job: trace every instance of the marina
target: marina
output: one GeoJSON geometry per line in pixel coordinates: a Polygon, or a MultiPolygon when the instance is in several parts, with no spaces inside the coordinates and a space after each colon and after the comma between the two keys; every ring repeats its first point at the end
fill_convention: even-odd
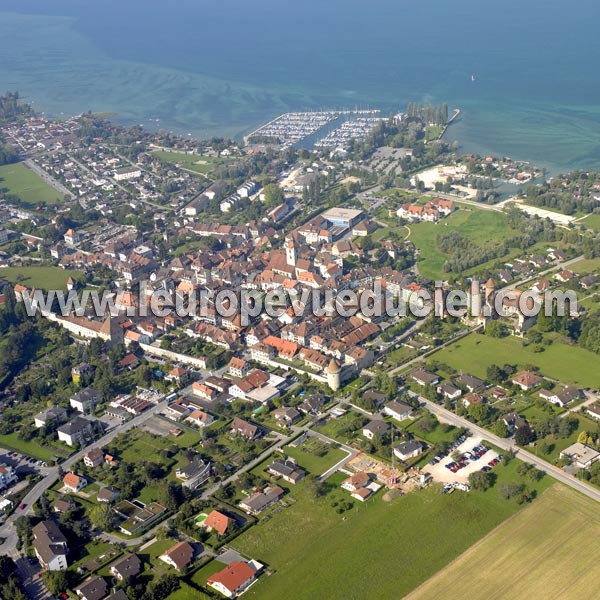
{"type": "Polygon", "coordinates": [[[306,147],[313,148],[339,146],[347,144],[350,139],[363,138],[381,119],[380,110],[336,110],[326,111],[292,112],[281,115],[245,136],[246,143],[269,140],[277,142],[282,150],[294,147],[306,147]]]}

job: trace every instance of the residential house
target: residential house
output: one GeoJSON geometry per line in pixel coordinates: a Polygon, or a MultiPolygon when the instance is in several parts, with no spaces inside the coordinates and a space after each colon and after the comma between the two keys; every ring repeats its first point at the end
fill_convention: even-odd
{"type": "Polygon", "coordinates": [[[354,492],[359,489],[367,487],[370,483],[371,479],[368,473],[362,471],[352,475],[346,479],[342,482],[341,487],[347,491],[354,492]]]}
{"type": "Polygon", "coordinates": [[[256,579],[256,572],[253,566],[249,562],[233,561],[224,568],[210,576],[207,581],[208,586],[214,589],[227,598],[234,598],[244,592],[256,579]]]}
{"type": "Polygon", "coordinates": [[[413,458],[419,455],[423,452],[425,448],[425,444],[417,440],[408,440],[410,441],[403,442],[394,447],[393,451],[396,457],[403,461],[408,459],[413,458]]]}
{"type": "Polygon", "coordinates": [[[120,494],[119,490],[111,486],[105,486],[100,489],[97,494],[97,502],[111,503],[117,500],[120,494]]]}
{"type": "Polygon", "coordinates": [[[258,514],[279,500],[285,491],[277,486],[269,486],[262,491],[249,496],[240,502],[239,505],[243,510],[249,514],[254,515],[258,514]]]}
{"type": "Polygon", "coordinates": [[[178,543],[158,557],[165,563],[180,571],[186,567],[191,563],[195,553],[194,547],[188,542],[184,541],[178,543]]]}
{"type": "Polygon", "coordinates": [[[100,448],[95,448],[88,451],[84,456],[84,464],[89,468],[94,468],[104,463],[104,453],[100,448]]]}
{"type": "Polygon", "coordinates": [[[103,600],[108,594],[109,589],[104,578],[100,576],[95,576],[86,580],[74,590],[81,600],[103,600]]]}
{"type": "Polygon", "coordinates": [[[50,571],[67,570],[67,555],[68,551],[67,540],[55,522],[51,520],[46,520],[38,523],[32,529],[34,551],[43,569],[50,571]]]}
{"type": "Polygon", "coordinates": [[[93,434],[94,430],[94,422],[79,416],[68,422],[57,429],[59,440],[64,442],[71,447],[77,443],[83,442],[93,434]]]}
{"type": "Polygon", "coordinates": [[[239,435],[251,441],[256,439],[262,436],[262,432],[261,428],[242,419],[237,417],[233,419],[231,430],[234,435],[239,435]]]}
{"type": "Polygon", "coordinates": [[[69,398],[70,400],[70,406],[83,414],[88,414],[93,413],[100,399],[98,392],[93,388],[85,388],[69,398]]]}
{"type": "Polygon", "coordinates": [[[126,554],[110,565],[109,573],[113,576],[120,582],[127,581],[136,576],[141,572],[141,562],[137,555],[133,553],[126,553],[126,554]]]}
{"type": "Polygon", "coordinates": [[[409,405],[403,402],[399,401],[390,401],[384,405],[383,411],[385,415],[389,416],[399,421],[404,420],[410,416],[414,409],[409,405]]]}
{"type": "Polygon", "coordinates": [[[64,475],[62,482],[66,491],[73,493],[78,493],[82,489],[87,486],[88,483],[85,477],[79,476],[72,472],[70,472],[64,475]]]}
{"type": "Polygon", "coordinates": [[[289,483],[295,484],[302,480],[305,476],[305,472],[293,462],[289,460],[276,460],[272,462],[268,468],[268,472],[276,477],[280,477],[289,483]]]}
{"type": "Polygon", "coordinates": [[[18,477],[16,472],[13,466],[8,465],[4,463],[0,463],[0,490],[4,490],[14,483],[18,481],[18,477]]]}
{"type": "Polygon", "coordinates": [[[545,399],[554,404],[561,407],[565,407],[569,405],[577,399],[581,398],[582,394],[581,390],[573,386],[567,386],[559,390],[552,390],[552,391],[544,389],[540,390],[539,395],[541,398],[545,399]]]}
{"type": "Polygon", "coordinates": [[[424,369],[421,368],[413,370],[410,374],[410,377],[418,384],[422,386],[431,385],[436,385],[440,380],[439,376],[433,373],[428,372],[424,369]]]}
{"type": "Polygon", "coordinates": [[[183,481],[182,485],[192,490],[195,490],[206,482],[210,476],[211,472],[211,467],[210,462],[205,462],[199,455],[195,455],[189,463],[185,467],[181,467],[176,470],[176,477],[183,481]]]}
{"type": "Polygon", "coordinates": [[[272,414],[275,420],[278,424],[286,426],[290,426],[301,418],[301,414],[296,408],[290,407],[282,407],[275,410],[272,414]]]}
{"type": "Polygon", "coordinates": [[[235,524],[235,520],[216,510],[212,510],[207,516],[202,525],[209,531],[216,531],[218,535],[225,536],[235,524]]]}
{"type": "Polygon", "coordinates": [[[228,371],[231,376],[237,378],[243,378],[248,374],[249,370],[249,364],[246,360],[236,357],[232,357],[229,363],[228,367],[228,371]]]}
{"type": "Polygon", "coordinates": [[[363,436],[370,440],[377,439],[382,437],[388,432],[390,428],[389,424],[382,420],[373,420],[363,427],[362,432],[363,436]]]}
{"type": "Polygon", "coordinates": [[[455,400],[459,398],[462,394],[462,390],[449,381],[444,381],[437,386],[436,391],[441,397],[451,400],[455,400]]]}
{"type": "Polygon", "coordinates": [[[527,420],[519,415],[516,411],[512,411],[503,416],[502,419],[506,426],[509,434],[513,434],[517,430],[525,428],[529,428],[529,424],[527,420]]]}
{"type": "Polygon", "coordinates": [[[36,428],[46,427],[52,425],[60,425],[66,421],[68,414],[65,408],[58,406],[53,406],[43,410],[34,417],[34,424],[36,428]]]}
{"type": "Polygon", "coordinates": [[[200,428],[205,427],[209,425],[214,422],[214,417],[208,413],[200,409],[196,409],[189,414],[185,420],[200,428]]]}
{"type": "Polygon", "coordinates": [[[542,382],[542,378],[538,376],[532,371],[521,371],[511,380],[513,384],[519,387],[524,391],[528,391],[532,389],[538,385],[542,382]]]}
{"type": "Polygon", "coordinates": [[[600,420],[600,401],[597,401],[587,406],[586,411],[592,418],[600,420]]]}
{"type": "Polygon", "coordinates": [[[560,453],[560,458],[567,458],[575,463],[579,468],[587,468],[600,459],[600,452],[599,452],[587,445],[577,442],[566,448],[560,453]]]}

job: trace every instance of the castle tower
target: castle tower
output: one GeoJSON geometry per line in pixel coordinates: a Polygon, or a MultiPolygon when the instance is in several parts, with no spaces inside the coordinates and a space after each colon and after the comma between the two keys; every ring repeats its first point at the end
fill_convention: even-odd
{"type": "Polygon", "coordinates": [[[493,279],[489,278],[485,285],[485,301],[489,304],[493,298],[493,295],[495,291],[495,285],[493,279]]]}
{"type": "Polygon", "coordinates": [[[287,265],[291,266],[295,266],[297,257],[296,254],[296,248],[295,244],[293,240],[288,240],[285,245],[286,255],[286,261],[287,265]]]}
{"type": "Polygon", "coordinates": [[[340,377],[341,371],[341,367],[339,363],[333,358],[332,358],[329,364],[326,369],[327,381],[328,385],[333,391],[337,391],[340,387],[341,383],[340,377]]]}

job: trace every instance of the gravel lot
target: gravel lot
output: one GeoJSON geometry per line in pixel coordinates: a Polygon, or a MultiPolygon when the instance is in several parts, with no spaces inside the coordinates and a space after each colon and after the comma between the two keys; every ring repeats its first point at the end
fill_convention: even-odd
{"type": "MultiPolygon", "coordinates": [[[[435,481],[442,482],[466,482],[470,473],[478,471],[494,458],[497,456],[497,452],[493,450],[488,450],[482,457],[475,461],[469,461],[467,466],[454,473],[444,466],[454,461],[451,456],[452,452],[438,463],[434,465],[426,465],[423,470],[431,474],[435,481]]],[[[472,449],[481,443],[482,438],[478,436],[471,436],[456,449],[464,453],[472,449]]]]}

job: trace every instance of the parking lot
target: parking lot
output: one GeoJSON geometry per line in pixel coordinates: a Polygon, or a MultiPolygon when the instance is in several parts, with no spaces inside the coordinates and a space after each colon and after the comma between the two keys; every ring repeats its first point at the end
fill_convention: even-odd
{"type": "Polygon", "coordinates": [[[474,447],[478,446],[483,442],[480,436],[467,437],[467,438],[455,448],[450,451],[447,456],[435,464],[428,464],[422,470],[431,474],[435,481],[442,482],[466,482],[470,474],[487,466],[487,464],[499,455],[496,451],[489,449],[480,457],[476,459],[467,459],[464,464],[465,466],[454,472],[445,467],[453,462],[452,455],[456,449],[462,453],[471,452],[474,447]]]}

